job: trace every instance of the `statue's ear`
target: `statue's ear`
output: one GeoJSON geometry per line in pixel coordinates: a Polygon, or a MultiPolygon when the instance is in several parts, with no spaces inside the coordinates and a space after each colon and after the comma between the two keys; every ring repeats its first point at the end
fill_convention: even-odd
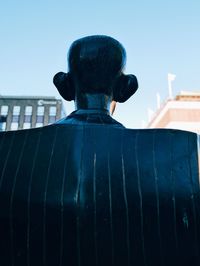
{"type": "Polygon", "coordinates": [[[54,84],[58,90],[60,94],[64,99],[68,101],[75,100],[75,90],[74,85],[72,80],[71,75],[72,74],[68,73],[59,72],[54,76],[53,81],[54,84]]]}
{"type": "Polygon", "coordinates": [[[117,102],[121,102],[122,103],[129,99],[137,90],[138,88],[138,82],[136,76],[132,75],[129,75],[121,74],[117,79],[114,86],[113,91],[113,100],[117,102]]]}

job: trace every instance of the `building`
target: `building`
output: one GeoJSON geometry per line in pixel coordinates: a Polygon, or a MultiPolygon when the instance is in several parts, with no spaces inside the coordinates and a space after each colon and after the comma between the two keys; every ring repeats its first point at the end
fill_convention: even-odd
{"type": "Polygon", "coordinates": [[[147,126],[147,128],[168,128],[185,130],[194,132],[200,134],[200,93],[196,92],[185,92],[183,91],[173,99],[169,99],[165,102],[163,104],[152,117],[147,126]]]}
{"type": "Polygon", "coordinates": [[[13,130],[24,129],[39,127],[51,124],[65,116],[65,112],[63,107],[62,100],[59,100],[54,97],[43,97],[35,96],[37,97],[25,96],[0,96],[0,130],[3,131],[13,130]]]}

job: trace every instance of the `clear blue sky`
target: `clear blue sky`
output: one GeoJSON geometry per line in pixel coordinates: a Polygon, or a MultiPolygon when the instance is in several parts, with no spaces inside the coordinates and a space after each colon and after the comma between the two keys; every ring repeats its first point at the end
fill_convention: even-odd
{"type": "MultiPolygon", "coordinates": [[[[120,41],[124,46],[127,52],[127,58],[126,73],[132,73],[137,75],[140,87],[138,91],[126,104],[118,104],[116,112],[114,117],[130,128],[141,127],[141,120],[147,120],[147,108],[156,109],[156,92],[160,93],[161,99],[165,99],[168,93],[167,76],[169,72],[177,75],[173,85],[175,95],[182,90],[200,91],[200,0],[174,0],[164,1],[134,0],[123,1],[111,0],[91,1],[87,0],[81,1],[38,0],[32,1],[8,0],[1,3],[0,16],[0,95],[48,95],[59,96],[52,82],[53,75],[60,71],[67,71],[67,64],[66,57],[69,46],[75,40],[86,35],[101,34],[109,35],[120,41]]],[[[72,111],[72,104],[65,103],[67,112],[72,111]]]]}

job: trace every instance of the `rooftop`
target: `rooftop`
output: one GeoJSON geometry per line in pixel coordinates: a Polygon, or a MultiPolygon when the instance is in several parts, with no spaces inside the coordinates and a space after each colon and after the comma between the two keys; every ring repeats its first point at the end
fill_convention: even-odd
{"type": "Polygon", "coordinates": [[[25,95],[21,96],[17,95],[18,96],[13,95],[9,96],[10,95],[0,95],[0,100],[1,98],[6,99],[33,99],[37,100],[41,99],[48,100],[55,100],[53,101],[57,100],[61,100],[62,99],[58,99],[54,96],[23,96],[25,95]]]}
{"type": "Polygon", "coordinates": [[[182,92],[181,90],[180,94],[178,94],[175,98],[176,101],[200,101],[200,92],[183,91],[182,92]]]}

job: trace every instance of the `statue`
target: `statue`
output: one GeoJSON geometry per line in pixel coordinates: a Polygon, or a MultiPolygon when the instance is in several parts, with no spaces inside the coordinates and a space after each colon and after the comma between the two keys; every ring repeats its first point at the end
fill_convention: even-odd
{"type": "Polygon", "coordinates": [[[68,101],[75,100],[76,111],[58,123],[73,124],[107,124],[115,126],[123,126],[109,116],[109,112],[111,101],[123,103],[137,91],[138,85],[137,78],[133,75],[127,75],[123,74],[123,69],[125,65],[126,57],[126,52],[122,45],[116,40],[110,37],[97,35],[98,36],[91,36],[80,39],[73,43],[69,51],[69,56],[68,60],[69,70],[68,74],[61,72],[55,75],[54,79],[54,83],[63,98],[68,101]]]}
{"type": "Polygon", "coordinates": [[[5,132],[0,132],[0,266],[7,266],[122,266],[176,266],[200,266],[200,210],[197,135],[186,131],[164,129],[134,130],[125,128],[109,115],[110,102],[125,102],[136,91],[138,86],[136,77],[132,75],[124,75],[122,72],[125,61],[125,50],[116,40],[105,36],[91,36],[79,40],[73,43],[69,53],[69,73],[59,73],[54,77],[54,82],[60,93],[67,100],[75,100],[76,111],[60,122],[42,128],[5,132]]]}

